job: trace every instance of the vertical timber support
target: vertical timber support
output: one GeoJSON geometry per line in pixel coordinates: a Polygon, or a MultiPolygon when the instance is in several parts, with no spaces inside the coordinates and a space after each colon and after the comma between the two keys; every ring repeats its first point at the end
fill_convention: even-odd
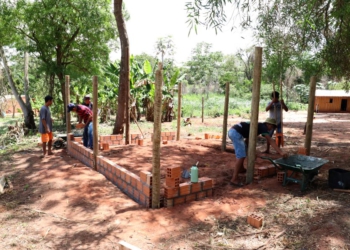
{"type": "Polygon", "coordinates": [[[248,163],[246,181],[247,184],[253,182],[254,169],[256,154],[256,148],[257,136],[259,112],[260,92],[261,81],[262,61],[262,47],[256,47],[255,50],[254,68],[253,83],[253,88],[251,108],[250,130],[249,134],[248,155],[248,163]]]}
{"type": "Polygon", "coordinates": [[[225,97],[224,112],[223,126],[222,143],[221,151],[224,152],[226,150],[226,146],[227,130],[228,113],[229,99],[229,95],[230,89],[229,82],[226,83],[225,93],[225,97]]]}
{"type": "Polygon", "coordinates": [[[204,123],[204,97],[202,97],[202,123],[204,123]]]}
{"type": "Polygon", "coordinates": [[[98,80],[97,76],[93,76],[93,167],[97,172],[97,165],[98,147],[98,102],[98,80]]]}
{"type": "Polygon", "coordinates": [[[316,76],[312,76],[310,82],[310,88],[309,97],[308,110],[307,121],[306,130],[305,145],[304,143],[306,150],[306,155],[310,155],[311,147],[312,134],[313,126],[314,107],[315,101],[316,81],[316,76]]]}
{"type": "Polygon", "coordinates": [[[178,116],[177,123],[177,135],[176,140],[179,141],[180,139],[181,122],[181,111],[182,105],[181,101],[182,91],[182,83],[179,83],[178,86],[178,111],[177,118],[178,116]]]}
{"type": "Polygon", "coordinates": [[[160,208],[160,149],[161,127],[161,119],[162,97],[162,82],[163,78],[162,73],[162,63],[158,63],[158,68],[156,72],[155,90],[154,111],[154,119],[153,142],[153,146],[152,169],[152,174],[153,178],[152,185],[152,209],[160,208]]]}
{"type": "MultiPolygon", "coordinates": [[[[65,91],[66,95],[65,102],[65,106],[64,110],[67,110],[67,107],[70,102],[70,77],[69,75],[65,75],[65,91]]],[[[66,117],[66,125],[67,137],[68,139],[68,134],[71,133],[71,117],[70,113],[66,112],[65,116],[63,117],[66,117]]],[[[69,145],[67,142],[67,152],[69,152],[69,145]]]]}

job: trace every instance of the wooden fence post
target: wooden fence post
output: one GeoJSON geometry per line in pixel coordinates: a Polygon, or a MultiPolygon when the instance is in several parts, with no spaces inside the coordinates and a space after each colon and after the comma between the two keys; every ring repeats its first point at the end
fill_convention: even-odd
{"type": "Polygon", "coordinates": [[[152,208],[160,208],[160,145],[161,131],[162,99],[162,82],[163,78],[162,73],[162,63],[158,63],[158,68],[156,72],[155,90],[154,107],[154,119],[153,142],[153,146],[152,169],[152,174],[153,178],[152,183],[152,208]]]}
{"type": "Polygon", "coordinates": [[[204,123],[204,97],[202,97],[202,123],[204,123]]]}
{"type": "Polygon", "coordinates": [[[256,154],[257,131],[258,129],[259,107],[260,95],[261,76],[262,62],[262,47],[255,47],[254,68],[253,83],[253,87],[251,107],[250,131],[249,135],[248,154],[248,165],[247,170],[246,183],[250,183],[253,181],[254,169],[256,154]]]}
{"type": "Polygon", "coordinates": [[[312,76],[310,80],[310,89],[309,96],[308,111],[307,120],[306,133],[305,142],[306,154],[309,155],[310,155],[311,151],[311,147],[312,133],[313,126],[314,108],[315,99],[316,83],[316,76],[312,76]]]}
{"type": "Polygon", "coordinates": [[[98,101],[98,80],[97,76],[93,76],[93,164],[94,170],[98,171],[97,170],[97,158],[99,149],[98,146],[98,101]]]}
{"type": "Polygon", "coordinates": [[[180,139],[181,120],[181,111],[182,105],[181,100],[182,92],[181,94],[182,90],[182,83],[179,83],[178,86],[178,112],[177,117],[178,115],[177,124],[177,135],[176,140],[179,141],[180,139]]]}
{"type": "MultiPolygon", "coordinates": [[[[70,102],[70,77],[71,76],[67,75],[65,77],[65,90],[66,96],[65,100],[66,100],[65,106],[66,106],[64,110],[67,110],[67,107],[70,102]]],[[[66,112],[65,116],[66,118],[66,123],[67,137],[71,130],[71,120],[70,113],[66,112]]]]}
{"type": "Polygon", "coordinates": [[[229,95],[230,87],[228,82],[226,83],[225,96],[224,112],[223,125],[222,143],[221,152],[222,150],[222,152],[226,150],[226,146],[227,130],[228,113],[229,99],[229,95]]]}

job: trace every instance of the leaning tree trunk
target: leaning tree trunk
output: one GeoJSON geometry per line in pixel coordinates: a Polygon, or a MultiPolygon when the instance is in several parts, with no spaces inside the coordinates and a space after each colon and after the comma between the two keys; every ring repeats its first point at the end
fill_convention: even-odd
{"type": "Polygon", "coordinates": [[[29,129],[35,129],[35,123],[30,123],[34,121],[34,117],[30,118],[29,116],[31,115],[33,116],[34,114],[32,110],[28,108],[28,107],[22,99],[16,87],[9,67],[6,59],[2,45],[0,43],[0,56],[2,59],[5,71],[8,78],[8,81],[11,88],[12,92],[20,106],[23,113],[25,124],[25,126],[29,129]],[[26,123],[29,122],[28,124],[26,123]]]}
{"type": "Polygon", "coordinates": [[[118,107],[115,124],[114,125],[113,134],[123,134],[124,130],[123,126],[129,118],[129,86],[129,60],[130,56],[129,55],[129,43],[128,36],[125,23],[123,16],[122,10],[123,0],[114,0],[114,13],[118,29],[121,46],[121,64],[120,69],[119,88],[118,103],[118,107]]]}
{"type": "Polygon", "coordinates": [[[34,113],[31,104],[29,94],[29,79],[28,74],[29,60],[29,56],[28,52],[25,52],[24,57],[24,91],[26,103],[25,103],[27,107],[28,111],[28,116],[25,116],[24,119],[26,120],[24,120],[26,128],[31,129],[36,129],[36,127],[34,119],[34,113]]]}

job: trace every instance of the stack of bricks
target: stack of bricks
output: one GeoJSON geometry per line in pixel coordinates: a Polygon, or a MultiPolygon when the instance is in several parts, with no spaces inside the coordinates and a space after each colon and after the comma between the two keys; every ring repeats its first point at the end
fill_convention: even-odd
{"type": "Polygon", "coordinates": [[[73,135],[72,140],[77,142],[81,144],[83,144],[83,137],[74,137],[73,135]]]}
{"type": "Polygon", "coordinates": [[[256,228],[260,228],[261,227],[263,223],[263,219],[262,217],[255,214],[252,214],[247,217],[247,223],[256,228]]]}
{"type": "Polygon", "coordinates": [[[205,140],[206,139],[222,139],[222,135],[218,135],[206,133],[204,135],[205,140]]]}
{"type": "Polygon", "coordinates": [[[213,181],[211,178],[203,177],[199,178],[198,183],[192,183],[190,182],[178,184],[176,179],[180,178],[181,171],[181,167],[168,167],[167,169],[166,184],[169,184],[173,186],[166,185],[164,189],[164,206],[167,207],[173,207],[173,206],[201,199],[207,197],[211,197],[213,194],[213,181]]]}
{"type": "Polygon", "coordinates": [[[93,152],[92,150],[85,147],[79,142],[75,141],[77,137],[73,137],[75,136],[71,133],[69,134],[68,135],[68,144],[69,154],[80,161],[86,165],[91,168],[93,167],[93,152]]]}
{"type": "Polygon", "coordinates": [[[117,135],[103,135],[99,136],[99,140],[101,145],[105,144],[109,144],[109,146],[116,145],[123,145],[124,143],[123,139],[123,135],[119,134],[117,135]]]}
{"type": "Polygon", "coordinates": [[[130,144],[138,144],[138,140],[142,138],[141,134],[131,134],[130,137],[131,137],[130,144]]]}
{"type": "MultiPolygon", "coordinates": [[[[161,141],[172,141],[176,139],[175,136],[176,136],[176,132],[161,132],[161,141]]],[[[151,135],[151,140],[153,140],[153,132],[151,135]]]]}
{"type": "Polygon", "coordinates": [[[257,172],[257,175],[261,178],[269,176],[272,176],[276,174],[276,169],[274,165],[269,165],[271,166],[264,167],[260,167],[256,168],[257,172]]]}

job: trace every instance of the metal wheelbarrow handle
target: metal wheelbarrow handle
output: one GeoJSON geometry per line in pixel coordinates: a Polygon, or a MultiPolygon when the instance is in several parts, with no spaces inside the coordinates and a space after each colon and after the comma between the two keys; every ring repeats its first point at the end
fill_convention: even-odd
{"type": "Polygon", "coordinates": [[[284,170],[281,166],[277,165],[273,160],[273,159],[270,158],[265,156],[262,156],[259,158],[268,160],[272,163],[273,163],[274,166],[279,170],[284,170]]]}

